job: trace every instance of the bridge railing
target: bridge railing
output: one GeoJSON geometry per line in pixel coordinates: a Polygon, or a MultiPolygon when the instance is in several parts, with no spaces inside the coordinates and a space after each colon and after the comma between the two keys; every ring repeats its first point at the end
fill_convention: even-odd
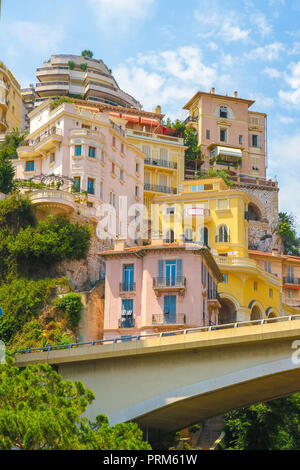
{"type": "MultiPolygon", "coordinates": [[[[264,325],[270,323],[276,323],[286,321],[300,320],[300,315],[296,315],[275,317],[273,318],[267,318],[256,320],[252,320],[227,324],[212,325],[172,331],[159,332],[133,336],[126,336],[126,342],[131,341],[139,341],[145,338],[155,337],[160,338],[178,335],[185,335],[200,332],[207,332],[221,330],[221,329],[238,328],[248,326],[264,325]]],[[[45,352],[70,349],[85,346],[90,346],[112,344],[123,343],[125,338],[119,337],[117,338],[105,339],[86,342],[49,346],[19,350],[15,351],[15,354],[24,354],[36,352],[45,352]]]]}

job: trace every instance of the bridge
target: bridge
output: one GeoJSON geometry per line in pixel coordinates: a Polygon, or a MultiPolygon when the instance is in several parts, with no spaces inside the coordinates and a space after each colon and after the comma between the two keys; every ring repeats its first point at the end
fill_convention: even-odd
{"type": "Polygon", "coordinates": [[[182,429],[233,409],[285,396],[300,391],[300,360],[295,360],[296,353],[300,359],[300,316],[282,317],[209,327],[196,328],[172,332],[138,336],[126,341],[120,339],[34,349],[23,351],[16,355],[16,365],[22,367],[30,364],[47,363],[57,367],[64,379],[80,380],[95,393],[95,399],[87,411],[87,416],[93,420],[99,413],[108,415],[111,425],[121,422],[135,421],[150,435],[156,435],[158,430],[162,434],[182,429]]]}

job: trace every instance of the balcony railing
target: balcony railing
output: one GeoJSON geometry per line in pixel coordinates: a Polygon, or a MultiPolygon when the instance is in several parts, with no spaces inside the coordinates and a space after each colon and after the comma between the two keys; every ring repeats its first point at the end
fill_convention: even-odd
{"type": "Polygon", "coordinates": [[[194,117],[188,116],[190,117],[186,118],[184,122],[186,125],[191,122],[197,123],[199,119],[198,117],[194,117]]]}
{"type": "Polygon", "coordinates": [[[62,130],[56,127],[53,127],[49,130],[44,132],[39,136],[34,139],[24,141],[21,145],[21,147],[32,146],[37,144],[41,142],[48,137],[52,135],[58,135],[62,136],[62,130]]]}
{"type": "Polygon", "coordinates": [[[163,313],[165,314],[156,314],[152,315],[152,324],[155,325],[169,325],[167,324],[176,325],[184,325],[187,323],[186,320],[186,314],[179,313],[173,314],[167,313],[163,313]]]}
{"type": "Polygon", "coordinates": [[[173,169],[177,169],[177,162],[172,162],[172,161],[156,159],[146,158],[144,162],[146,166],[147,165],[157,166],[161,167],[173,169]]]}
{"type": "Polygon", "coordinates": [[[154,133],[141,131],[139,130],[127,129],[126,132],[128,136],[145,138],[148,139],[162,141],[169,141],[181,144],[183,145],[183,140],[182,138],[170,136],[162,134],[158,134],[154,133]]]}
{"type": "Polygon", "coordinates": [[[287,284],[298,285],[300,286],[300,278],[288,277],[283,277],[283,284],[287,284]]]}
{"type": "Polygon", "coordinates": [[[186,288],[186,277],[180,276],[175,276],[173,277],[161,277],[153,278],[153,285],[154,289],[175,289],[177,288],[182,289],[186,288]]]}
{"type": "Polygon", "coordinates": [[[131,283],[123,282],[121,283],[120,284],[120,293],[125,293],[136,292],[136,283],[134,282],[131,283]]]}
{"type": "Polygon", "coordinates": [[[127,315],[129,316],[122,316],[119,320],[119,328],[133,328],[135,323],[134,318],[135,317],[131,316],[127,315]]]}
{"type": "Polygon", "coordinates": [[[69,82],[63,81],[48,81],[50,82],[46,82],[36,83],[36,88],[45,87],[50,87],[54,89],[58,86],[65,86],[69,87],[69,82]]]}
{"type": "Polygon", "coordinates": [[[145,183],[144,185],[144,189],[145,191],[149,191],[161,193],[170,194],[177,194],[177,190],[178,189],[165,186],[149,184],[150,183],[145,183]]]}
{"type": "Polygon", "coordinates": [[[125,132],[123,128],[121,127],[123,126],[119,126],[112,122],[111,121],[112,128],[115,130],[124,137],[125,137],[125,132]]]}

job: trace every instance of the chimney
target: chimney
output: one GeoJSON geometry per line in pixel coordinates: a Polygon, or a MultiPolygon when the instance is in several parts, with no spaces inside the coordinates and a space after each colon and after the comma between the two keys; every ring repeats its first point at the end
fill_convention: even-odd
{"type": "Polygon", "coordinates": [[[238,96],[238,92],[236,90],[234,93],[234,97],[237,98],[238,96]]]}
{"type": "Polygon", "coordinates": [[[209,93],[214,94],[215,94],[215,88],[213,88],[215,87],[211,88],[211,92],[209,93]]]}
{"type": "Polygon", "coordinates": [[[276,248],[273,248],[272,251],[272,256],[277,256],[278,255],[278,251],[280,251],[276,248]]]}

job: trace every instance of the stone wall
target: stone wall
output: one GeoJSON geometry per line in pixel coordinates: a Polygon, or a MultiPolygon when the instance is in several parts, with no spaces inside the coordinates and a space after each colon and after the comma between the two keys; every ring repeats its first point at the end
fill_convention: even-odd
{"type": "Polygon", "coordinates": [[[249,221],[249,248],[265,252],[271,252],[273,248],[277,248],[281,254],[283,250],[281,237],[276,234],[276,231],[278,223],[278,214],[279,210],[278,197],[279,191],[277,188],[261,187],[254,185],[248,185],[236,184],[235,188],[245,191],[248,195],[252,203],[257,206],[261,213],[261,221],[249,221]]]}
{"type": "Polygon", "coordinates": [[[84,292],[81,293],[82,301],[84,308],[82,313],[80,322],[79,327],[79,341],[93,341],[99,340],[103,338],[104,322],[104,303],[105,281],[101,281],[95,288],[90,291],[84,292]]]}

